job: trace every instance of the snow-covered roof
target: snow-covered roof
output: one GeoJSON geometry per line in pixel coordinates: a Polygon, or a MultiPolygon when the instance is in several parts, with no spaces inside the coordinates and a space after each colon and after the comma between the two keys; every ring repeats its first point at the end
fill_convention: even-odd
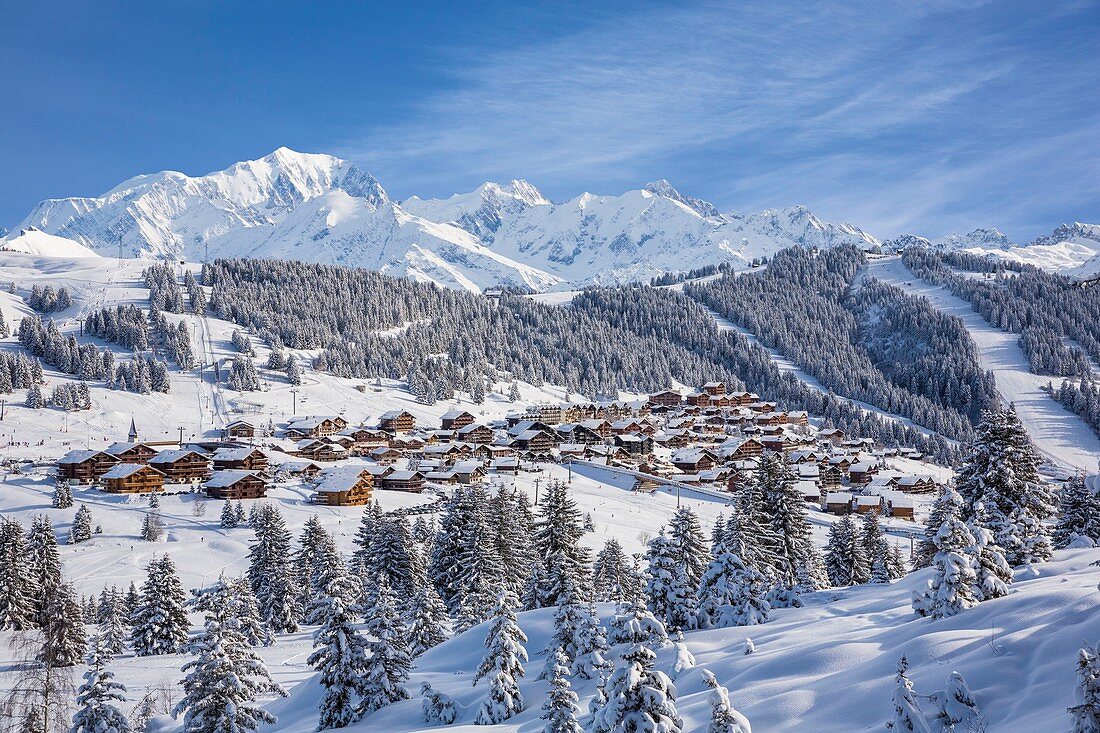
{"type": "Polygon", "coordinates": [[[216,461],[229,461],[244,460],[251,456],[253,453],[258,452],[263,456],[263,452],[256,448],[245,447],[243,448],[220,448],[216,450],[212,457],[216,461]]]}
{"type": "Polygon", "coordinates": [[[327,493],[337,493],[352,490],[362,479],[363,466],[344,466],[325,470],[321,475],[321,479],[315,487],[318,492],[327,493]]]}
{"type": "Polygon", "coordinates": [[[101,477],[107,479],[124,479],[144,469],[147,469],[160,473],[159,471],[144,464],[124,463],[119,463],[114,466],[101,477]]]}
{"type": "Polygon", "coordinates": [[[215,471],[211,478],[205,482],[204,486],[212,488],[223,488],[231,486],[246,478],[259,476],[258,472],[236,469],[215,471]]]}
{"type": "Polygon", "coordinates": [[[826,496],[826,504],[843,503],[850,503],[853,497],[852,492],[845,492],[828,492],[826,496]]]}
{"type": "Polygon", "coordinates": [[[191,449],[174,449],[160,452],[149,461],[150,464],[163,464],[172,463],[183,459],[193,455],[205,460],[209,460],[206,456],[191,449]]]}
{"type": "Polygon", "coordinates": [[[79,449],[70,451],[56,461],[59,464],[77,464],[91,459],[105,452],[97,450],[87,450],[79,449]]]}

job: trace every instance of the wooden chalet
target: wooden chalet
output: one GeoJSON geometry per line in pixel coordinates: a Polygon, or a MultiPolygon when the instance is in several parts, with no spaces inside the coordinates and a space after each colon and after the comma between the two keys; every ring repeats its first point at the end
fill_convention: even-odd
{"type": "Polygon", "coordinates": [[[757,457],[763,454],[765,447],[762,441],[755,438],[748,438],[740,443],[730,456],[736,460],[757,457]]]}
{"type": "Polygon", "coordinates": [[[451,410],[441,416],[441,426],[443,430],[447,430],[454,431],[471,424],[475,422],[475,416],[467,411],[459,410],[451,410]]]}
{"type": "Polygon", "coordinates": [[[221,448],[215,451],[212,457],[213,465],[215,470],[224,470],[229,469],[255,471],[264,472],[268,466],[268,459],[265,453],[257,448],[243,447],[245,448],[221,448]]]}
{"type": "Polygon", "coordinates": [[[423,491],[425,487],[425,476],[420,471],[412,470],[395,470],[385,476],[381,479],[380,488],[385,490],[402,491],[415,493],[419,493],[423,491]]]}
{"type": "Polygon", "coordinates": [[[307,460],[292,460],[284,463],[279,466],[277,470],[285,472],[297,477],[311,478],[321,473],[323,469],[318,463],[307,460]]]}
{"type": "Polygon", "coordinates": [[[416,428],[416,420],[414,415],[408,411],[402,410],[393,410],[387,412],[380,416],[379,421],[379,427],[383,430],[393,433],[404,433],[412,431],[416,428]]]}
{"type": "Polygon", "coordinates": [[[56,466],[56,478],[80,484],[91,484],[97,481],[115,465],[120,462],[117,457],[104,451],[96,450],[72,450],[58,460],[56,466]]]}
{"type": "Polygon", "coordinates": [[[852,502],[853,496],[851,492],[841,491],[833,492],[831,491],[826,493],[822,508],[823,511],[836,515],[849,515],[852,511],[852,502]]]}
{"type": "Polygon", "coordinates": [[[634,434],[620,434],[614,436],[614,446],[622,449],[628,454],[634,456],[650,455],[653,452],[654,440],[652,436],[641,433],[634,434]]]}
{"type": "Polygon", "coordinates": [[[257,431],[255,425],[249,421],[237,419],[229,423],[223,431],[224,437],[231,439],[251,439],[255,437],[257,431]]]}
{"type": "Polygon", "coordinates": [[[392,465],[398,461],[403,455],[402,451],[390,446],[380,446],[368,452],[368,456],[377,463],[383,465],[392,465]]]}
{"type": "Polygon", "coordinates": [[[518,474],[520,466],[520,461],[518,457],[514,456],[502,456],[504,457],[495,458],[491,460],[489,465],[490,469],[499,473],[518,474]]]}
{"type": "Polygon", "coordinates": [[[854,499],[854,511],[860,515],[869,513],[882,514],[883,510],[883,497],[876,495],[868,495],[864,496],[856,496],[854,499]]]}
{"type": "Polygon", "coordinates": [[[314,488],[315,492],[311,498],[312,503],[334,506],[356,506],[368,504],[373,494],[374,480],[371,474],[359,466],[345,466],[326,470],[321,474],[320,479],[314,488]]]}
{"type": "Polygon", "coordinates": [[[137,442],[119,442],[113,444],[106,449],[106,452],[114,456],[121,463],[143,464],[148,462],[149,459],[156,455],[157,451],[152,447],[145,443],[137,442]]]}
{"type": "Polygon", "coordinates": [[[472,423],[457,428],[455,432],[455,439],[464,442],[476,445],[482,445],[491,443],[494,439],[494,431],[490,428],[484,425],[476,423],[472,423]]]}
{"type": "Polygon", "coordinates": [[[513,436],[511,446],[518,450],[530,453],[541,454],[549,454],[558,442],[556,435],[550,431],[539,429],[524,430],[517,435],[513,436]]]}
{"type": "Polygon", "coordinates": [[[149,493],[163,491],[164,483],[164,474],[158,470],[145,464],[133,463],[118,463],[101,476],[101,489],[109,493],[149,493]]]}
{"type": "Polygon", "coordinates": [[[295,454],[309,460],[321,462],[331,462],[348,458],[350,451],[340,443],[317,439],[305,439],[295,445],[295,454]]]}
{"type": "Polygon", "coordinates": [[[648,396],[648,400],[650,404],[668,408],[669,407],[676,407],[682,404],[683,398],[681,394],[677,391],[669,389],[648,396]]]}
{"type": "Polygon", "coordinates": [[[685,473],[697,472],[713,468],[718,463],[718,456],[708,449],[684,449],[674,453],[671,458],[671,463],[679,470],[685,473]]]}
{"type": "Polygon", "coordinates": [[[198,483],[204,481],[210,477],[212,472],[212,465],[211,460],[207,455],[191,449],[179,449],[162,451],[148,461],[148,465],[163,473],[165,483],[198,483]]]}
{"type": "Polygon", "coordinates": [[[871,483],[873,476],[879,472],[879,468],[877,464],[867,461],[860,461],[849,466],[849,477],[850,483],[857,485],[865,485],[871,483]]]}
{"type": "Polygon", "coordinates": [[[604,439],[599,433],[578,423],[568,423],[557,426],[556,433],[561,441],[574,444],[593,444],[602,443],[604,439]]]}
{"type": "Polygon", "coordinates": [[[912,494],[932,494],[938,491],[938,484],[929,476],[899,476],[891,479],[888,484],[897,490],[912,494]]]}
{"type": "Polygon", "coordinates": [[[886,505],[888,512],[892,517],[912,521],[916,521],[915,512],[915,500],[907,496],[893,496],[886,500],[886,505]]]}
{"type": "Polygon", "coordinates": [[[344,418],[337,416],[308,416],[306,417],[296,417],[288,421],[285,433],[287,438],[291,439],[318,438],[333,435],[347,428],[347,422],[344,418]]]}
{"type": "Polygon", "coordinates": [[[263,498],[266,494],[266,484],[260,474],[254,471],[229,469],[215,472],[209,480],[203,486],[204,490],[209,497],[222,500],[235,500],[263,498]]]}
{"type": "Polygon", "coordinates": [[[580,425],[589,430],[595,433],[605,440],[612,436],[611,424],[608,420],[601,418],[593,418],[581,421],[580,425]]]}

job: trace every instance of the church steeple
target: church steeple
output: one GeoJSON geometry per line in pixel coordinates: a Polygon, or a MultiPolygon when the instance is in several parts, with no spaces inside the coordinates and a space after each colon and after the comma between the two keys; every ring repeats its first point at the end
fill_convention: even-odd
{"type": "Polygon", "coordinates": [[[132,416],[128,437],[129,442],[134,443],[138,442],[138,433],[135,422],[132,416]]]}

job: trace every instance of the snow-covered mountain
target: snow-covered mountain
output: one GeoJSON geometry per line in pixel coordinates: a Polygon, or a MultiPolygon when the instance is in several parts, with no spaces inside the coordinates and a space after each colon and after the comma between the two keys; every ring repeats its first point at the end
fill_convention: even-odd
{"type": "Polygon", "coordinates": [[[40,256],[76,258],[85,257],[100,257],[97,253],[80,243],[74,240],[49,234],[32,227],[0,237],[0,251],[16,252],[40,256]]]}
{"type": "Polygon", "coordinates": [[[304,154],[281,148],[270,155],[196,178],[172,171],[134,177],[98,197],[47,200],[39,204],[19,225],[72,241],[106,255],[200,259],[217,256],[281,257],[365,267],[475,291],[498,285],[514,285],[540,291],[566,286],[645,280],[657,274],[724,262],[743,263],[795,244],[828,247],[843,242],[875,245],[876,239],[852,225],[824,223],[801,206],[749,215],[722,214],[710,203],[681,194],[665,180],[616,196],[582,195],[564,203],[553,203],[528,182],[485,183],[474,191],[440,200],[414,198],[394,203],[376,179],[353,164],[328,155],[304,154]]]}

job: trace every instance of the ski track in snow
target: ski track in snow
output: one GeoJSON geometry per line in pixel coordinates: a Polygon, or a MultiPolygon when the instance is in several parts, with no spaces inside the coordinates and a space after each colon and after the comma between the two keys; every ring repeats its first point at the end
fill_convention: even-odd
{"type": "Polygon", "coordinates": [[[911,294],[926,297],[939,311],[961,318],[977,347],[983,368],[994,373],[998,390],[1004,399],[1015,404],[1018,415],[1041,454],[1064,468],[1096,472],[1100,459],[1100,438],[1076,415],[1065,409],[1041,389],[1053,378],[1034,374],[1029,371],[1028,362],[1018,343],[1019,335],[1003,331],[991,325],[964,300],[950,292],[947,288],[926,283],[914,274],[896,256],[870,261],[866,273],[911,294]]]}

